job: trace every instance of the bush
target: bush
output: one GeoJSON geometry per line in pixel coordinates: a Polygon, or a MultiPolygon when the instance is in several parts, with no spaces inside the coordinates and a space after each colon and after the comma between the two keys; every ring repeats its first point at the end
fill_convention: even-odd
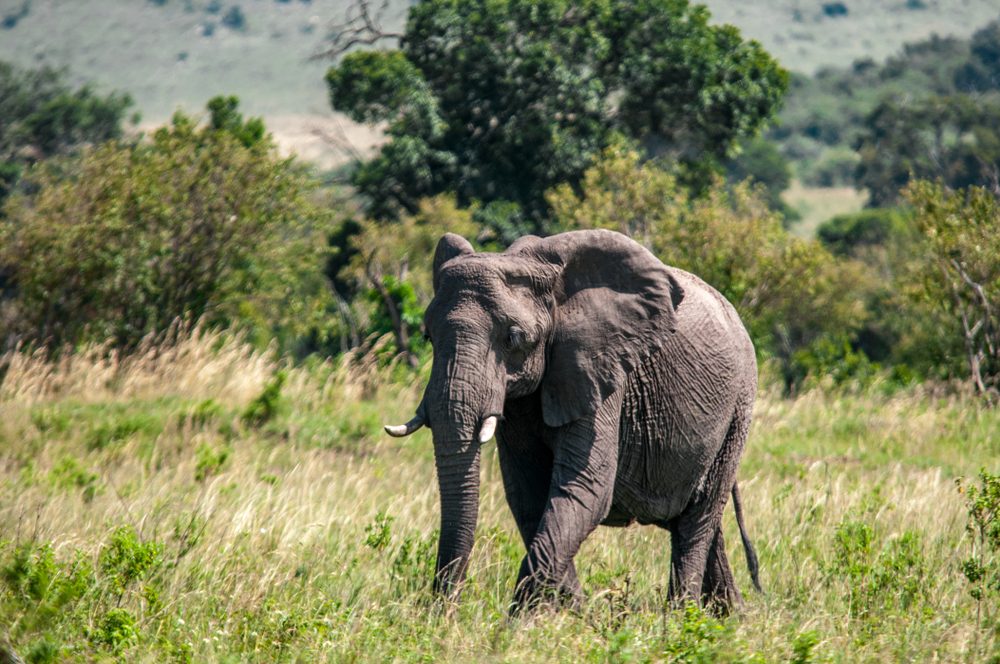
{"type": "Polygon", "coordinates": [[[334,283],[361,295],[352,312],[352,329],[363,330],[364,336],[393,334],[392,351],[403,354],[412,365],[422,345],[421,336],[413,333],[421,328],[424,308],[432,297],[431,257],[441,236],[449,231],[474,240],[478,230],[472,219],[476,211],[458,209],[453,196],[442,195],[421,201],[416,215],[406,215],[397,222],[391,224],[369,220],[358,223],[352,219],[345,222],[344,229],[351,232],[338,232],[335,237],[340,245],[328,269],[337,269],[334,283]]]}
{"type": "Polygon", "coordinates": [[[916,181],[904,191],[904,196],[914,208],[914,219],[923,241],[917,244],[911,272],[915,277],[904,282],[915,305],[933,310],[950,324],[953,346],[963,345],[966,362],[965,375],[980,393],[993,400],[1000,399],[1000,203],[993,192],[985,188],[971,187],[963,191],[951,191],[942,185],[923,181],[916,181]]]}
{"type": "Polygon", "coordinates": [[[246,20],[245,15],[241,8],[237,5],[229,8],[222,18],[221,23],[225,26],[233,30],[240,31],[245,31],[246,27],[246,20]]]}
{"type": "Polygon", "coordinates": [[[895,208],[871,208],[855,213],[838,215],[823,223],[817,230],[817,238],[828,250],[837,255],[844,256],[856,255],[866,248],[888,245],[892,241],[904,239],[911,235],[910,226],[903,212],[895,208]]]}
{"type": "Polygon", "coordinates": [[[111,340],[117,347],[134,348],[146,335],[165,333],[177,319],[204,319],[208,324],[246,328],[264,342],[276,335],[287,347],[323,325],[329,297],[322,271],[328,215],[309,199],[313,183],[301,167],[279,155],[272,141],[256,129],[259,121],[242,122],[231,103],[213,103],[212,123],[200,129],[192,118],[177,113],[169,126],[156,130],[150,142],[134,146],[111,141],[86,152],[78,159],[46,164],[31,175],[35,193],[15,196],[6,205],[7,220],[0,221],[0,268],[14,284],[10,334],[24,340],[57,347],[89,340],[111,340]]]}
{"type": "MultiPolygon", "coordinates": [[[[585,174],[580,196],[567,185],[554,190],[548,199],[561,230],[580,228],[609,228],[627,234],[648,247],[666,263],[693,272],[720,291],[737,308],[761,356],[778,359],[788,390],[793,388],[807,371],[796,363],[804,349],[851,337],[864,321],[863,293],[871,280],[870,271],[855,261],[837,260],[817,242],[793,237],[783,228],[781,218],[746,183],[729,189],[718,182],[700,197],[691,198],[672,176],[649,162],[641,165],[638,153],[620,146],[606,152],[603,159],[585,174]]],[[[829,357],[829,352],[814,356],[807,368],[826,371],[831,368],[816,362],[816,358],[829,357]]]]}
{"type": "Polygon", "coordinates": [[[14,188],[24,168],[34,161],[54,155],[72,153],[81,146],[120,137],[125,113],[133,102],[127,94],[112,93],[105,97],[99,96],[87,85],[74,91],[66,81],[66,72],[45,66],[32,70],[19,68],[0,60],[0,143],[0,204],[14,188]]]}

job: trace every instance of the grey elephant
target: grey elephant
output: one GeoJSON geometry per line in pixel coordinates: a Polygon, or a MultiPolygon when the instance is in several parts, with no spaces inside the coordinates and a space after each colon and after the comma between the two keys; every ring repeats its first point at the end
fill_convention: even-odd
{"type": "Polygon", "coordinates": [[[690,273],[664,265],[641,245],[614,231],[590,230],[519,239],[503,253],[478,253],[461,237],[450,233],[439,240],[433,263],[434,296],[425,313],[425,326],[434,350],[431,378],[412,421],[387,428],[389,435],[406,436],[426,424],[432,429],[441,504],[441,527],[434,588],[449,595],[457,593],[465,576],[477,522],[481,445],[495,435],[506,497],[527,550],[517,577],[513,609],[553,596],[576,602],[582,594],[573,559],[584,540],[598,525],[656,524],[671,533],[670,599],[699,601],[725,609],[743,603],[727,558],[721,525],[723,507],[731,494],[751,573],[758,588],[756,557],[743,524],[736,475],[750,425],[757,380],[754,348],[734,308],[714,289],[690,273]]]}

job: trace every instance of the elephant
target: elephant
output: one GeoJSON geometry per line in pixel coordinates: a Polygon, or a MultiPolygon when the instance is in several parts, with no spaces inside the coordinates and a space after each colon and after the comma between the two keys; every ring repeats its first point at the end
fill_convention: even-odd
{"type": "Polygon", "coordinates": [[[423,322],[434,351],[430,377],[414,417],[405,424],[384,427],[391,436],[407,436],[426,424],[431,429],[442,516],[433,589],[456,598],[466,574],[478,516],[481,446],[495,435],[505,495],[526,549],[515,584],[512,612],[547,601],[578,603],[583,595],[573,559],[585,538],[600,525],[654,524],[670,532],[671,547],[669,597],[673,602],[694,601],[728,610],[743,604],[727,558],[721,525],[723,509],[731,494],[753,583],[759,589],[757,556],[746,534],[736,477],[749,429],[757,385],[755,349],[733,306],[716,290],[689,272],[664,265],[650,251],[622,234],[606,230],[580,230],[545,237],[525,236],[501,253],[476,252],[467,240],[450,232],[440,239],[433,258],[433,294],[423,322]]]}

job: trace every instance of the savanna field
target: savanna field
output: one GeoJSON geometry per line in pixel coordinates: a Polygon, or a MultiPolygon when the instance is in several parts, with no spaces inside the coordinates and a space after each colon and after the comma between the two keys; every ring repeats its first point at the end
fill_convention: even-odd
{"type": "MultiPolygon", "coordinates": [[[[111,662],[1000,662],[1000,21],[995,0],[774,1],[764,8],[725,0],[276,0],[0,0],[0,664],[111,662]],[[437,433],[446,491],[444,538],[433,442],[427,427],[404,439],[388,437],[384,423],[440,421],[420,405],[435,351],[439,367],[468,356],[497,358],[497,381],[477,386],[455,373],[444,400],[489,440],[502,399],[515,399],[535,379],[588,388],[610,404],[619,364],[667,399],[621,402],[645,432],[675,420],[646,406],[683,394],[624,343],[671,345],[623,316],[637,311],[670,331],[682,289],[630,289],[661,270],[653,259],[697,275],[731,303],[755,346],[760,388],[738,479],[747,528],[759,556],[762,591],[754,591],[731,504],[722,517],[728,556],[745,603],[734,613],[669,602],[671,536],[656,527],[598,528],[574,557],[585,597],[578,606],[509,612],[525,550],[504,492],[495,440],[484,444],[475,545],[459,601],[432,590],[439,547],[467,550],[472,473],[456,480],[469,436],[437,433]],[[503,252],[526,237],[597,230],[579,252],[533,249],[468,272],[503,276],[459,281],[446,263],[474,252],[503,252]],[[563,378],[555,350],[594,364],[588,383],[563,378]],[[627,235],[651,253],[620,253],[607,230],[627,235]],[[580,335],[561,311],[578,311],[580,335]]],[[[570,443],[553,463],[550,515],[572,483],[599,498],[603,414],[594,398],[587,422],[570,413],[557,435],[570,443]],[[564,481],[575,460],[590,466],[564,481]]],[[[689,405],[707,414],[730,402],[729,439],[743,435],[751,350],[698,323],[706,343],[671,360],[740,376],[736,402],[707,397],[689,405]]],[[[558,569],[571,541],[531,514],[551,478],[528,487],[540,467],[517,458],[513,494],[540,567],[558,569]]],[[[694,457],[678,445],[678,463],[642,467],[649,488],[694,457]]],[[[701,503],[694,499],[674,532],[698,534],[701,503]]],[[[720,453],[700,481],[703,487],[733,455],[720,453]]]]}
{"type": "Polygon", "coordinates": [[[507,608],[523,549],[503,495],[493,442],[485,450],[479,527],[468,582],[460,603],[448,604],[430,593],[439,513],[431,440],[426,431],[401,441],[382,434],[381,422],[402,420],[417,401],[427,370],[415,373],[371,353],[291,367],[230,337],[198,331],[122,358],[96,346],[55,361],[15,353],[0,387],[0,623],[7,625],[13,649],[29,662],[82,661],[985,661],[999,654],[992,590],[977,604],[962,561],[976,554],[967,501],[980,469],[1000,466],[1000,414],[973,397],[924,387],[900,391],[815,387],[789,399],[773,387],[762,388],[740,477],[744,507],[761,562],[763,595],[752,590],[730,506],[724,519],[733,565],[747,604],[742,614],[721,620],[694,608],[665,607],[670,537],[654,527],[601,528],[586,541],[576,561],[588,598],[582,609],[507,619],[507,608]]]}

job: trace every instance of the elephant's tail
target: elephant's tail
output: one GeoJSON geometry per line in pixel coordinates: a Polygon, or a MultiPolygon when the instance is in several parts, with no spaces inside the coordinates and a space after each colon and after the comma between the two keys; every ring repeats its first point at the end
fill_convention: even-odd
{"type": "Polygon", "coordinates": [[[748,567],[752,580],[754,586],[758,592],[763,592],[759,579],[759,564],[757,555],[752,543],[748,537],[744,521],[738,483],[734,482],[732,489],[733,504],[738,525],[747,560],[748,567]]]}

